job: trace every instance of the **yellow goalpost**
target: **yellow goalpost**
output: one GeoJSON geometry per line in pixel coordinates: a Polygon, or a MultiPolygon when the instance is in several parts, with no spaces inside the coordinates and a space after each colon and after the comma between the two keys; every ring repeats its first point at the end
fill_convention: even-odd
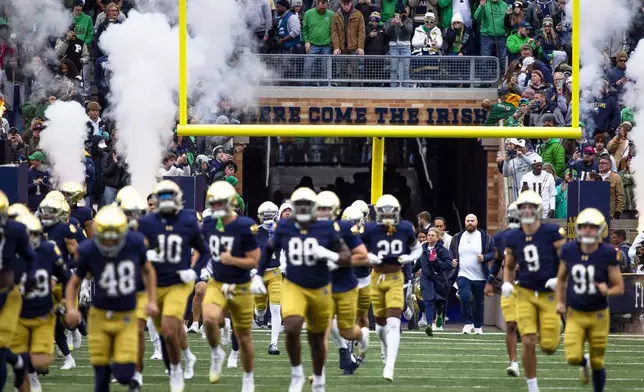
{"type": "Polygon", "coordinates": [[[373,204],[382,195],[383,187],[384,157],[384,138],[414,138],[418,137],[429,138],[554,138],[577,139],[581,137],[581,129],[579,125],[579,85],[580,55],[579,50],[580,28],[580,0],[572,0],[573,27],[572,34],[573,41],[572,62],[573,73],[572,84],[572,120],[571,127],[562,128],[544,127],[497,127],[475,126],[377,125],[275,125],[250,124],[234,125],[188,124],[187,59],[187,0],[179,0],[179,79],[179,123],[176,133],[181,136],[234,136],[267,137],[281,136],[286,137],[372,137],[372,161],[371,200],[373,204]]]}

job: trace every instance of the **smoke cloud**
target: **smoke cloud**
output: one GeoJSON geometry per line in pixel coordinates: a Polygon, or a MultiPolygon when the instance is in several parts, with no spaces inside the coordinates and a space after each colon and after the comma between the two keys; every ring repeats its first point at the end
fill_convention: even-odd
{"type": "Polygon", "coordinates": [[[634,129],[629,133],[629,137],[640,150],[633,158],[630,164],[630,169],[633,174],[636,186],[635,193],[637,209],[639,212],[639,229],[644,231],[644,151],[641,150],[644,146],[644,68],[640,66],[644,61],[644,40],[641,40],[629,59],[626,66],[626,76],[634,82],[634,84],[629,83],[627,92],[624,96],[626,106],[631,107],[634,111],[634,129]]]}
{"type": "Polygon", "coordinates": [[[86,126],[88,118],[83,108],[78,102],[72,101],[67,102],[56,101],[45,110],[45,115],[48,120],[46,124],[46,129],[41,133],[40,146],[46,153],[52,166],[53,173],[59,183],[71,181],[83,184],[85,180],[84,151],[84,141],[87,135],[86,126]]]}

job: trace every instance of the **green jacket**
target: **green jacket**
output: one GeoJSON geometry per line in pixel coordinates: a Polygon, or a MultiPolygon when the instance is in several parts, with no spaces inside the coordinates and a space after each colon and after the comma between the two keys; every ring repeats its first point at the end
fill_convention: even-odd
{"type": "Polygon", "coordinates": [[[493,104],[489,112],[485,122],[483,126],[496,126],[498,122],[512,116],[516,112],[516,108],[514,105],[503,102],[501,103],[493,104]]]}
{"type": "Polygon", "coordinates": [[[474,19],[480,22],[480,32],[482,36],[497,37],[504,37],[507,32],[504,21],[505,15],[509,6],[507,3],[502,0],[488,0],[485,6],[479,6],[474,13],[474,19]]]}
{"type": "MultiPolygon", "coordinates": [[[[506,44],[508,52],[514,54],[519,54],[522,46],[529,42],[530,37],[524,37],[526,38],[521,37],[518,33],[516,33],[509,36],[506,41],[506,44]]],[[[533,41],[530,45],[534,51],[535,45],[533,41]]]]}
{"type": "Polygon", "coordinates": [[[440,26],[443,30],[447,29],[451,27],[451,22],[453,15],[453,11],[452,0],[439,0],[437,5],[439,10],[440,16],[440,26]]]}
{"type": "MultiPolygon", "coordinates": [[[[392,18],[395,13],[395,7],[398,0],[382,0],[381,5],[381,23],[383,24],[387,22],[388,20],[392,18]]],[[[404,7],[408,5],[408,0],[403,0],[404,7]]]]}
{"type": "Polygon", "coordinates": [[[542,157],[544,163],[550,163],[554,166],[556,177],[563,177],[564,170],[565,166],[565,151],[558,138],[553,138],[542,144],[540,146],[538,150],[538,154],[542,157]]]}
{"type": "Polygon", "coordinates": [[[92,44],[94,37],[94,26],[91,17],[83,12],[77,17],[73,17],[73,21],[75,25],[75,31],[77,38],[85,42],[88,47],[92,44]]]}
{"type": "Polygon", "coordinates": [[[554,218],[557,219],[567,219],[567,200],[568,190],[567,186],[563,191],[562,189],[563,183],[556,187],[555,207],[555,211],[554,218]]]}
{"type": "Polygon", "coordinates": [[[302,34],[302,38],[305,43],[308,42],[315,46],[331,46],[331,28],[333,16],[333,12],[328,9],[324,15],[319,14],[316,8],[312,8],[305,13],[303,19],[302,34]]]}

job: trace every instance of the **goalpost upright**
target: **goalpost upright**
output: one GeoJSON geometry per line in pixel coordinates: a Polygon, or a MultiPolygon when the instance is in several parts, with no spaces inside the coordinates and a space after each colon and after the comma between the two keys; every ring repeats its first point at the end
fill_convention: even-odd
{"type": "Polygon", "coordinates": [[[413,138],[417,137],[432,138],[550,138],[578,139],[582,136],[579,126],[579,80],[580,60],[579,56],[580,22],[580,0],[572,0],[572,66],[573,70],[572,85],[572,118],[571,127],[502,127],[468,126],[388,125],[306,125],[244,124],[238,125],[188,124],[187,47],[188,36],[187,19],[187,0],[179,0],[179,123],[176,133],[181,136],[234,136],[267,137],[283,136],[296,137],[372,137],[372,150],[371,202],[374,203],[382,195],[384,164],[384,138],[413,138]]]}

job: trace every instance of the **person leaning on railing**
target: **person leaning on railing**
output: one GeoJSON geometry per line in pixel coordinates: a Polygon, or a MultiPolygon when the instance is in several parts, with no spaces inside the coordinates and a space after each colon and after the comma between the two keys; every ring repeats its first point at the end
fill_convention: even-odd
{"type": "MultiPolygon", "coordinates": [[[[391,87],[400,87],[400,80],[405,81],[409,80],[409,74],[411,50],[410,48],[413,31],[413,21],[407,15],[406,9],[402,3],[397,3],[396,5],[394,17],[387,21],[385,25],[385,33],[389,38],[389,56],[395,57],[391,61],[391,87]]],[[[408,87],[409,83],[402,82],[402,87],[408,87]]]]}

